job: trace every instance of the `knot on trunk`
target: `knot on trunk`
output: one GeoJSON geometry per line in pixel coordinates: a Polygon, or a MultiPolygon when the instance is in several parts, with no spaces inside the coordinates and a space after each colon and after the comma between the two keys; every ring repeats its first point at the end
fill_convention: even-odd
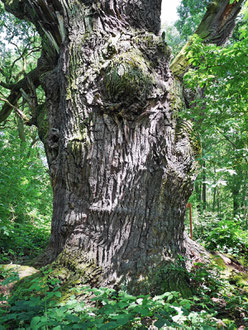
{"type": "Polygon", "coordinates": [[[100,70],[101,74],[99,89],[100,93],[95,96],[94,101],[97,105],[100,105],[102,111],[107,113],[112,112],[129,119],[146,111],[152,100],[164,97],[167,92],[166,82],[170,76],[168,66],[170,55],[170,50],[167,44],[165,44],[161,37],[157,37],[149,33],[143,33],[139,31],[130,39],[130,35],[118,35],[109,41],[102,53],[107,61],[100,70]]]}
{"type": "Polygon", "coordinates": [[[144,58],[138,52],[130,51],[116,56],[110,61],[110,63],[106,69],[102,83],[102,92],[105,99],[113,104],[110,110],[118,110],[118,112],[134,112],[136,113],[143,109],[146,103],[146,100],[153,88],[153,76],[149,73],[148,66],[144,58]]]}

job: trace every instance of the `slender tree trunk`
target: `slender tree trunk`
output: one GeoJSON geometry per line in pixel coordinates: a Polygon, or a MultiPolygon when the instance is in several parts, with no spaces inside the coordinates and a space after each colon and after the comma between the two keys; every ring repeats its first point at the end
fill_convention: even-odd
{"type": "Polygon", "coordinates": [[[195,190],[197,202],[197,206],[198,214],[201,215],[202,213],[202,191],[201,186],[202,188],[202,183],[198,181],[195,184],[195,190]]]}
{"type": "Polygon", "coordinates": [[[206,168],[205,170],[206,163],[207,162],[203,161],[203,168],[202,181],[203,179],[202,186],[202,199],[203,207],[203,211],[206,211],[207,203],[207,193],[206,176],[206,168]]]}
{"type": "Polygon", "coordinates": [[[216,189],[218,188],[214,187],[213,198],[212,211],[215,212],[216,202],[216,189]]]}
{"type": "MultiPolygon", "coordinates": [[[[248,204],[247,191],[248,187],[247,182],[248,174],[247,176],[247,172],[245,169],[244,174],[245,172],[242,182],[242,211],[244,219],[244,221],[246,224],[248,230],[248,211],[247,213],[248,208],[248,204]]],[[[246,170],[246,167],[245,168],[246,170]]]]}
{"type": "Polygon", "coordinates": [[[178,80],[174,79],[169,68],[170,50],[159,35],[161,0],[109,0],[91,1],[55,0],[49,3],[45,0],[27,1],[5,0],[6,8],[19,17],[28,17],[36,26],[43,38],[43,55],[39,62],[42,85],[46,94],[46,103],[38,108],[34,121],[38,126],[40,136],[45,143],[54,195],[54,207],[49,255],[49,261],[56,260],[56,264],[79,274],[83,282],[95,285],[126,285],[130,291],[142,292],[153,292],[176,289],[189,290],[184,274],[170,269],[167,264],[175,261],[178,255],[185,255],[184,234],[184,220],[186,204],[191,193],[194,176],[194,150],[191,144],[190,134],[177,126],[176,114],[184,105],[182,87],[178,80]]]}
{"type": "Polygon", "coordinates": [[[232,187],[233,208],[233,214],[234,218],[238,213],[240,208],[239,196],[240,190],[240,185],[238,184],[232,187]]]}
{"type": "Polygon", "coordinates": [[[221,191],[220,187],[217,187],[217,212],[220,217],[222,212],[221,207],[221,191]]]}
{"type": "MultiPolygon", "coordinates": [[[[241,184],[243,175],[242,166],[242,158],[237,158],[234,162],[234,169],[236,173],[236,175],[232,176],[231,181],[231,190],[233,202],[233,217],[237,216],[240,211],[241,201],[240,195],[241,189],[241,184]]],[[[244,146],[243,145],[239,145],[238,142],[236,143],[240,149],[244,146]]]]}
{"type": "Polygon", "coordinates": [[[24,124],[22,119],[17,116],[16,117],[17,123],[18,135],[20,139],[21,143],[21,151],[23,151],[22,149],[23,143],[27,142],[26,141],[26,138],[24,128],[24,124]]]}

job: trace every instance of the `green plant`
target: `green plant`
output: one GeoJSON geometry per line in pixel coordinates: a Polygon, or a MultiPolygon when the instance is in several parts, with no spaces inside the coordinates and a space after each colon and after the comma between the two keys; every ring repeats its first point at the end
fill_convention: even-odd
{"type": "Polygon", "coordinates": [[[220,219],[216,214],[212,213],[204,213],[200,218],[195,224],[194,231],[194,238],[200,240],[208,250],[221,252],[230,254],[235,256],[241,259],[242,257],[248,261],[247,257],[248,253],[248,243],[247,230],[245,222],[238,216],[232,219],[220,219]]]}
{"type": "Polygon", "coordinates": [[[77,289],[73,288],[69,300],[63,301],[63,292],[60,281],[53,279],[49,272],[44,272],[43,276],[35,276],[27,282],[29,286],[20,285],[16,287],[13,297],[8,300],[9,306],[8,313],[0,315],[0,324],[7,328],[46,329],[146,329],[152,326],[159,328],[208,329],[215,329],[221,324],[227,325],[231,329],[236,329],[236,324],[238,324],[237,315],[243,315],[242,323],[246,322],[248,299],[247,295],[224,281],[220,280],[218,270],[213,266],[208,266],[197,263],[190,274],[192,282],[198,289],[193,297],[186,299],[181,297],[179,292],[167,292],[161,295],[153,297],[148,295],[134,296],[122,291],[107,288],[93,289],[85,286],[77,289]]]}
{"type": "Polygon", "coordinates": [[[0,176],[0,254],[1,252],[0,262],[5,263],[11,260],[15,262],[19,260],[30,258],[36,256],[47,243],[50,229],[51,205],[52,198],[50,184],[47,172],[41,158],[43,152],[41,146],[37,145],[30,148],[29,142],[21,143],[18,139],[17,132],[0,131],[1,136],[0,147],[0,161],[1,163],[0,176]]]}

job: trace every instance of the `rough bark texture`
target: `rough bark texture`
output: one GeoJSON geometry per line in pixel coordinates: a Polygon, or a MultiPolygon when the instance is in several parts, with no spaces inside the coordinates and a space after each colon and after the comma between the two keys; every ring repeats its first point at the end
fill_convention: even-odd
{"type": "Polygon", "coordinates": [[[49,256],[51,261],[56,260],[56,264],[78,272],[86,283],[112,286],[118,283],[140,292],[182,288],[188,290],[184,274],[179,274],[168,267],[169,263],[186,252],[184,237],[184,219],[186,204],[191,193],[195,167],[194,156],[196,150],[192,144],[189,131],[183,129],[177,121],[177,113],[184,105],[181,84],[173,78],[169,69],[170,51],[159,35],[160,0],[112,0],[90,1],[56,0],[49,2],[45,0],[27,0],[13,1],[5,0],[6,8],[19,17],[31,19],[43,37],[43,65],[50,69],[39,79],[46,93],[46,104],[38,107],[35,120],[46,149],[54,195],[54,208],[49,256]]]}
{"type": "MultiPolygon", "coordinates": [[[[91,6],[81,6],[75,9],[76,14],[70,18],[69,41],[61,53],[58,69],[50,82],[58,81],[60,97],[57,109],[53,101],[49,116],[52,129],[48,135],[48,155],[53,149],[54,155],[50,160],[54,194],[54,211],[51,246],[54,259],[63,249],[69,259],[76,253],[83,269],[92,261],[98,268],[90,266],[84,275],[95,281],[97,273],[101,272],[100,285],[112,285],[119,281],[126,285],[130,280],[135,288],[140,280],[144,286],[144,280],[149,280],[167,258],[173,258],[184,253],[183,242],[183,222],[186,202],[192,190],[190,172],[193,165],[192,151],[188,137],[176,138],[175,131],[176,125],[175,114],[178,95],[173,95],[173,81],[168,68],[169,58],[169,50],[161,38],[145,31],[127,28],[116,16],[107,15],[104,7],[104,15],[91,6]]],[[[146,13],[156,16],[152,8],[145,8],[142,17],[146,18],[146,13]]],[[[131,6],[125,5],[133,14],[134,1],[131,6]]],[[[48,91],[54,91],[47,81],[48,91]]],[[[140,28],[147,22],[140,20],[140,28]]],[[[64,254],[60,262],[65,260],[64,254]]]]}

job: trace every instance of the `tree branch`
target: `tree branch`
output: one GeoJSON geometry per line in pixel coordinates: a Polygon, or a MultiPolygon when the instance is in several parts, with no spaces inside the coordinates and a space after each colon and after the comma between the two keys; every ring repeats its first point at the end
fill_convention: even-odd
{"type": "Polygon", "coordinates": [[[37,68],[27,74],[27,76],[14,85],[11,89],[11,93],[7,99],[2,99],[5,103],[2,108],[0,112],[0,122],[5,121],[11,113],[11,112],[13,108],[15,109],[18,101],[22,95],[21,89],[25,91],[26,92],[28,92],[29,88],[29,82],[27,81],[31,80],[36,88],[40,85],[39,77],[40,71],[38,67],[37,68]]]}
{"type": "MultiPolygon", "coordinates": [[[[195,33],[206,43],[212,43],[217,45],[221,45],[225,43],[232,33],[235,26],[235,20],[237,16],[241,9],[242,4],[245,0],[234,1],[231,5],[229,0],[218,0],[212,2],[208,7],[206,13],[203,18],[200,24],[195,33]]],[[[170,68],[174,75],[181,80],[189,68],[190,66],[187,59],[186,55],[187,51],[191,46],[192,40],[189,40],[180,52],[176,57],[171,64],[170,68]]]]}
{"type": "Polygon", "coordinates": [[[9,107],[13,108],[16,112],[18,116],[24,120],[26,122],[30,121],[29,120],[27,116],[17,107],[12,104],[6,99],[2,97],[0,97],[0,100],[4,102],[9,105],[9,107]]]}
{"type": "Polygon", "coordinates": [[[231,5],[229,0],[220,0],[211,3],[208,8],[206,13],[196,31],[196,34],[207,43],[212,43],[218,45],[218,46],[224,44],[228,39],[232,33],[235,26],[235,20],[237,16],[241,9],[242,4],[245,0],[234,1],[231,5]]]}
{"type": "Polygon", "coordinates": [[[47,54],[47,58],[52,57],[53,61],[55,59],[61,45],[66,34],[65,29],[65,21],[67,17],[67,14],[63,5],[63,1],[57,0],[50,1],[46,0],[1,0],[4,4],[7,11],[11,13],[18,18],[27,20],[33,23],[36,27],[43,40],[43,43],[47,44],[47,47],[43,47],[43,51],[45,49],[47,54]],[[62,16],[63,22],[59,21],[62,16]]]}
{"type": "Polygon", "coordinates": [[[12,89],[14,85],[12,84],[10,84],[0,81],[0,86],[4,87],[3,88],[11,90],[12,89]]]}

